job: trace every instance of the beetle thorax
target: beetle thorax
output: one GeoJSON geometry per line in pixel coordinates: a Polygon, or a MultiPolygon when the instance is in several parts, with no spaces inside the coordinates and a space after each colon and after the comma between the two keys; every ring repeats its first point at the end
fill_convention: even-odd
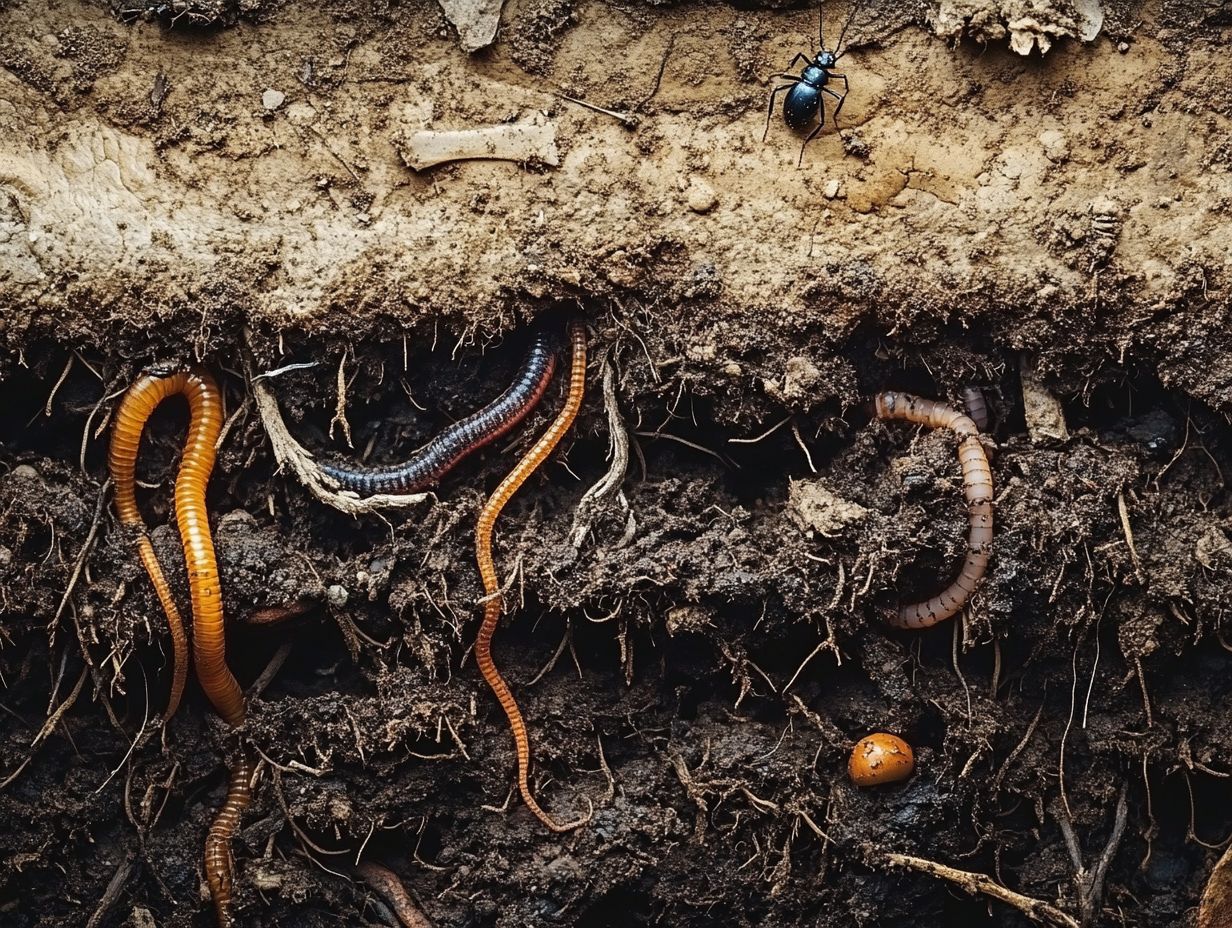
{"type": "Polygon", "coordinates": [[[802,81],[816,87],[820,87],[826,84],[828,79],[828,75],[824,68],[814,65],[809,65],[804,68],[801,77],[802,81]]]}

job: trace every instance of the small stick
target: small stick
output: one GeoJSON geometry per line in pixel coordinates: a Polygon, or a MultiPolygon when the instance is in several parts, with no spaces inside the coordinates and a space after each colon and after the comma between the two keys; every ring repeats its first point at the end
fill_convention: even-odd
{"type": "Polygon", "coordinates": [[[607,109],[579,99],[573,98],[561,93],[556,93],[559,98],[572,103],[616,119],[627,129],[634,130],[639,126],[640,122],[639,118],[633,114],[607,109]]]}
{"type": "Polygon", "coordinates": [[[1003,887],[984,874],[964,871],[922,858],[896,853],[884,855],[884,860],[892,866],[900,866],[946,880],[973,894],[983,894],[1014,907],[1033,921],[1065,928],[1082,928],[1076,920],[1061,910],[1045,902],[1026,896],[1003,887]]]}

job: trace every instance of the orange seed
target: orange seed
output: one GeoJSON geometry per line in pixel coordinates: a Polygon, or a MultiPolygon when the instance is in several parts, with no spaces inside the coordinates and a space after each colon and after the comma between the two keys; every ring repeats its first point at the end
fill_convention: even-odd
{"type": "Polygon", "coordinates": [[[899,737],[885,733],[873,733],[860,740],[854,747],[849,760],[849,775],[856,785],[864,787],[896,782],[907,779],[914,771],[914,754],[909,744],[899,737]]]}

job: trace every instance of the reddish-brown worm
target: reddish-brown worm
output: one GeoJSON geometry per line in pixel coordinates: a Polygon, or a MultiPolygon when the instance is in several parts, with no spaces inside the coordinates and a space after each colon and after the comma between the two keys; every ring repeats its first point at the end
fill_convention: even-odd
{"type": "Polygon", "coordinates": [[[575,420],[584,396],[586,368],[586,330],[581,320],[573,320],[568,327],[572,353],[570,379],[565,404],[551,425],[489,497],[478,518],[476,530],[476,555],[485,593],[483,618],[474,649],[477,666],[496,696],[506,715],[515,741],[519,790],[527,807],[553,832],[573,830],[589,821],[591,813],[574,821],[562,824],[555,821],[539,806],[530,789],[529,778],[531,755],[527,728],[517,704],[506,682],[497,670],[491,656],[491,641],[502,611],[498,578],[492,555],[492,537],[496,520],[512,496],[553,451],[575,420]]]}
{"type": "Polygon", "coordinates": [[[878,418],[903,420],[936,428],[947,428],[959,436],[959,459],[969,520],[968,548],[960,573],[953,583],[936,596],[923,602],[900,607],[889,622],[898,627],[916,629],[926,628],[958,614],[985,573],[989,562],[993,535],[993,479],[987,456],[979,437],[979,430],[972,418],[950,406],[904,393],[890,391],[877,394],[873,400],[878,418]]]}
{"type": "Polygon", "coordinates": [[[252,779],[255,766],[253,758],[245,751],[241,753],[230,772],[227,793],[223,805],[207,833],[204,851],[205,872],[214,904],[219,928],[233,928],[235,922],[231,907],[234,884],[234,864],[231,843],[243,813],[252,801],[252,779]]]}
{"type": "MultiPolygon", "coordinates": [[[[190,407],[190,424],[174,493],[176,518],[184,552],[193,616],[193,656],[201,686],[214,707],[232,728],[244,723],[245,705],[242,690],[226,663],[223,613],[218,568],[208,520],[205,490],[215,462],[216,446],[223,422],[222,395],[210,374],[197,368],[166,373],[146,373],[131,386],[120,405],[111,443],[110,464],[116,486],[116,504],[121,523],[143,526],[135,498],[135,466],[142,430],[156,407],[169,396],[185,395],[190,407]]],[[[221,928],[229,928],[232,879],[230,843],[242,812],[251,801],[252,760],[244,755],[232,769],[226,801],[206,840],[205,867],[221,928]]],[[[173,641],[178,639],[169,718],[181,696],[186,668],[183,626],[150,544],[145,538],[139,550],[172,626],[173,641]]]]}
{"type": "Polygon", "coordinates": [[[432,928],[431,923],[416,905],[396,874],[382,865],[369,861],[363,861],[356,865],[356,870],[363,880],[385,900],[404,928],[432,928]]]}

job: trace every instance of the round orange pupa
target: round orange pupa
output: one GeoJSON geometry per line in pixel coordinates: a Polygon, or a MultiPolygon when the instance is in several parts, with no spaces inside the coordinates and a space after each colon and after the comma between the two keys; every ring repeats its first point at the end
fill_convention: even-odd
{"type": "Polygon", "coordinates": [[[868,735],[857,742],[850,755],[848,769],[851,780],[858,786],[867,787],[897,782],[907,779],[913,773],[915,764],[913,751],[908,743],[895,735],[879,732],[868,735]]]}

